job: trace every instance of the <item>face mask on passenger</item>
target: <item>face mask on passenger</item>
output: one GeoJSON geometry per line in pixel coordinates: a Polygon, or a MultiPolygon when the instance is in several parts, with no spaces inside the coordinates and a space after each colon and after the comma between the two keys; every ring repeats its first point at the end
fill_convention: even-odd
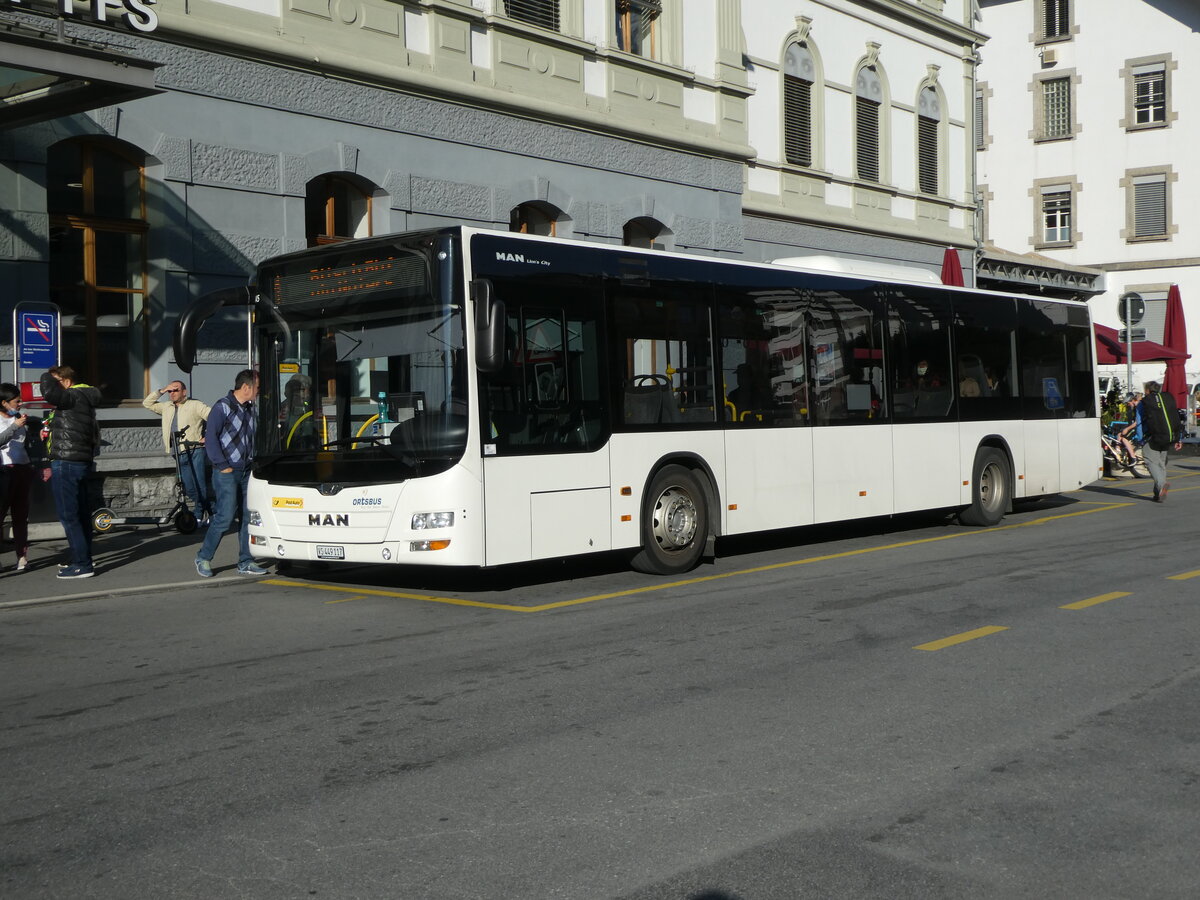
{"type": "Polygon", "coordinates": [[[917,375],[925,375],[927,371],[927,367],[921,366],[917,366],[917,375]]]}

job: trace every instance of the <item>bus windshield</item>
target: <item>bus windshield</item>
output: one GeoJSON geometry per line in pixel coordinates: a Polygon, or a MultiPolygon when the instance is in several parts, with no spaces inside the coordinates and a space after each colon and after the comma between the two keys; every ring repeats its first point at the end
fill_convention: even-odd
{"type": "Polygon", "coordinates": [[[358,247],[351,245],[291,266],[285,261],[259,274],[263,303],[257,314],[262,377],[256,470],[261,478],[292,484],[358,484],[400,480],[445,470],[461,458],[466,446],[467,407],[463,313],[451,290],[454,279],[440,275],[431,240],[408,245],[358,247]]]}

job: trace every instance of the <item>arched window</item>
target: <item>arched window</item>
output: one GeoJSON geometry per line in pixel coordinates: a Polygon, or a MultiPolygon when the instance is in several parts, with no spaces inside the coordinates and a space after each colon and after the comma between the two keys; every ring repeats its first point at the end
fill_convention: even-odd
{"type": "Polygon", "coordinates": [[[917,123],[918,188],[922,193],[935,194],[939,193],[939,135],[942,116],[941,102],[936,90],[931,86],[923,89],[919,97],[917,123]]]}
{"type": "Polygon", "coordinates": [[[666,245],[659,239],[666,234],[666,228],[660,222],[650,217],[639,217],[629,220],[623,227],[623,234],[622,243],[626,246],[657,249],[666,249],[666,245]]]}
{"type": "Polygon", "coordinates": [[[510,231],[520,233],[550,236],[556,236],[558,212],[555,208],[547,204],[536,202],[527,202],[514,207],[510,214],[510,231]]]}
{"type": "Polygon", "coordinates": [[[813,163],[813,101],[812,92],[815,81],[815,64],[812,54],[806,45],[799,43],[791,43],[785,52],[783,81],[784,95],[784,143],[785,159],[789,164],[808,167],[813,163]]]}
{"type": "Polygon", "coordinates": [[[881,109],[883,101],[883,85],[878,73],[874,67],[859,68],[855,82],[855,128],[856,174],[859,179],[876,182],[880,181],[880,149],[881,109]]]}
{"type": "Polygon", "coordinates": [[[143,395],[147,389],[144,361],[148,354],[148,310],[146,300],[146,219],[144,157],[134,148],[112,140],[72,139],[50,146],[47,156],[47,209],[49,216],[49,266],[50,298],[61,310],[63,364],[71,365],[85,381],[100,389],[108,401],[143,395]]]}
{"type": "Polygon", "coordinates": [[[371,235],[372,201],[370,191],[357,181],[341,175],[322,175],[310,181],[306,187],[306,235],[309,247],[342,241],[371,235]]]}

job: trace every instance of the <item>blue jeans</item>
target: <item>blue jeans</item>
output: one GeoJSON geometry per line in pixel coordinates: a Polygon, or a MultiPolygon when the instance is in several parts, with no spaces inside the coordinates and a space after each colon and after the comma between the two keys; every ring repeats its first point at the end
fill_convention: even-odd
{"type": "Polygon", "coordinates": [[[238,531],[239,549],[238,565],[245,565],[254,562],[249,550],[248,517],[246,509],[246,493],[250,472],[246,469],[225,473],[214,468],[212,475],[214,498],[214,513],[197,558],[211,562],[223,537],[236,515],[240,514],[240,523],[238,531]]]}
{"type": "Polygon", "coordinates": [[[210,509],[207,486],[208,478],[208,458],[203,448],[195,448],[181,452],[178,460],[181,479],[185,494],[192,502],[194,514],[198,520],[210,509]]]}
{"type": "Polygon", "coordinates": [[[59,520],[63,527],[69,546],[72,566],[93,567],[91,554],[92,542],[92,525],[87,482],[93,463],[51,460],[51,487],[59,520]]]}

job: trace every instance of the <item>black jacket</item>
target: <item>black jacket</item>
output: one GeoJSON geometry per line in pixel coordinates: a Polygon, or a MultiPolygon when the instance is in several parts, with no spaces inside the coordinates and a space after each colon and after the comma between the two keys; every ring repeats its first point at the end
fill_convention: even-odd
{"type": "Polygon", "coordinates": [[[99,448],[100,435],[95,409],[102,396],[95,387],[79,384],[65,389],[46,372],[40,379],[42,397],[55,408],[50,421],[50,436],[47,449],[50,459],[77,462],[92,462],[99,448]]]}
{"type": "Polygon", "coordinates": [[[1144,434],[1151,449],[1159,451],[1168,450],[1181,439],[1181,430],[1177,405],[1174,397],[1168,392],[1147,393],[1140,404],[1144,434]]]}

